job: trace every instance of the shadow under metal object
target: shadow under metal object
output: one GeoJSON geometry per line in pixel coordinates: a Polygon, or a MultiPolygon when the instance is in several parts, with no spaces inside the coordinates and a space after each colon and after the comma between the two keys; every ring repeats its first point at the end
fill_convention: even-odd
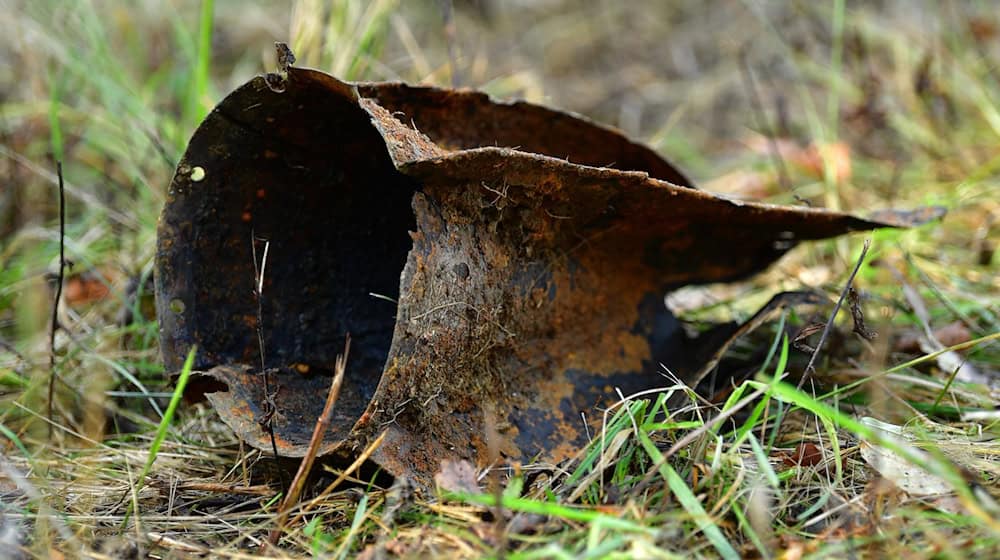
{"type": "Polygon", "coordinates": [[[194,393],[203,393],[238,435],[256,448],[271,450],[271,438],[262,423],[266,399],[258,340],[253,237],[268,240],[260,325],[276,410],[271,422],[280,455],[302,457],[322,407],[335,360],[350,333],[352,350],[343,387],[319,454],[351,455],[385,430],[386,438],[372,458],[389,472],[428,483],[443,458],[468,458],[482,466],[488,459],[483,416],[495,418],[500,453],[508,459],[556,461],[570,457],[588,441],[581,413],[598,420],[595,408],[617,400],[616,388],[625,394],[666,385],[661,363],[680,373],[697,369],[691,344],[663,302],[664,292],[687,284],[736,280],[761,270],[801,240],[825,238],[851,231],[908,224],[896,214],[873,221],[827,211],[739,202],[697,190],[684,175],[652,151],[586,119],[525,103],[499,103],[480,93],[408,86],[396,83],[345,83],[317,70],[290,68],[276,89],[273,76],[255,78],[232,93],[211,112],[194,135],[172,181],[158,231],[156,290],[163,356],[168,372],[178,371],[190,346],[198,344],[194,393]]]}

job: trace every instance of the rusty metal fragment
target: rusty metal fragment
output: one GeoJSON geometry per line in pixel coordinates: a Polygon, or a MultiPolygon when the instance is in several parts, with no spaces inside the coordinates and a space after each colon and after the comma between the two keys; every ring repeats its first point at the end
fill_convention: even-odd
{"type": "Polygon", "coordinates": [[[303,455],[347,333],[353,338],[351,360],[322,454],[349,455],[386,430],[386,441],[372,457],[390,473],[429,482],[443,459],[468,459],[482,466],[488,457],[483,425],[484,402],[498,417],[499,451],[509,460],[558,461],[572,456],[587,440],[582,416],[598,419],[596,408],[637,391],[668,385],[660,364],[695,381],[699,371],[690,342],[663,302],[665,292],[687,284],[738,280],[761,270],[801,241],[898,224],[891,215],[869,220],[822,210],[742,202],[700,191],[680,172],[654,152],[586,119],[525,103],[501,103],[479,93],[383,83],[349,84],[314,70],[288,68],[280,89],[260,76],[229,94],[200,125],[176,171],[160,223],[156,264],[162,352],[168,371],[178,370],[189,347],[197,342],[199,379],[193,390],[204,394],[241,439],[268,451],[272,441],[261,423],[266,402],[257,333],[252,235],[270,241],[261,304],[266,365],[277,388],[273,426],[279,453],[294,457],[303,455]]]}

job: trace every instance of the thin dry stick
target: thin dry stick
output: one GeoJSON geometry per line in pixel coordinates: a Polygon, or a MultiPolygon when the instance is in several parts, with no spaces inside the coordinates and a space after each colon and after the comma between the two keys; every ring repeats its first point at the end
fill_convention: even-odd
{"type": "MultiPolygon", "coordinates": [[[[65,188],[61,162],[57,162],[57,171],[59,191],[59,269],[57,275],[57,282],[55,298],[53,306],[49,335],[49,359],[48,408],[48,419],[53,421],[54,397],[54,388],[56,376],[55,369],[55,340],[56,332],[59,327],[58,314],[59,304],[62,294],[66,264],[65,255],[65,188]]],[[[53,428],[50,422],[49,427],[49,436],[51,439],[53,428]]]]}
{"type": "Polygon", "coordinates": [[[346,364],[350,346],[350,338],[348,334],[343,355],[338,356],[335,363],[335,370],[334,375],[323,410],[317,421],[305,454],[301,462],[298,470],[280,507],[275,529],[269,535],[270,544],[277,544],[291,508],[297,503],[313,464],[324,436],[329,426],[334,405],[337,400],[346,369],[346,364]]]}
{"type": "Polygon", "coordinates": [[[488,484],[495,500],[495,507],[493,512],[495,533],[498,541],[495,550],[499,559],[504,560],[506,556],[506,550],[508,545],[507,526],[502,502],[503,490],[498,469],[494,468],[500,463],[500,435],[497,430],[498,421],[495,407],[488,405],[482,407],[483,412],[484,430],[486,438],[490,467],[489,471],[490,479],[488,484]]]}
{"type": "Polygon", "coordinates": [[[266,428],[270,438],[275,461],[279,461],[279,456],[272,422],[276,409],[271,388],[270,373],[266,366],[265,347],[263,334],[262,304],[264,280],[264,276],[269,245],[269,241],[265,240],[264,252],[259,267],[256,252],[256,243],[257,239],[253,231],[251,231],[251,245],[255,276],[253,292],[256,302],[256,330],[261,366],[261,372],[263,376],[265,387],[265,414],[261,422],[266,428]]]}
{"type": "Polygon", "coordinates": [[[266,485],[257,485],[253,486],[208,482],[191,481],[187,482],[181,482],[178,487],[179,490],[188,490],[227,494],[246,495],[271,496],[275,494],[274,489],[266,485]]]}
{"type": "Polygon", "coordinates": [[[351,464],[348,468],[341,472],[337,479],[321,491],[318,495],[302,505],[298,513],[291,521],[291,525],[297,525],[307,513],[328,496],[345,480],[365,462],[378,448],[382,444],[388,432],[384,429],[351,464]]]}
{"type": "Polygon", "coordinates": [[[864,245],[863,249],[853,270],[849,277],[829,318],[823,330],[819,341],[810,358],[801,378],[798,383],[796,388],[800,390],[806,381],[814,371],[814,363],[820,352],[827,338],[838,313],[853,284],[855,277],[863,263],[871,243],[871,239],[866,239],[864,245]]]}

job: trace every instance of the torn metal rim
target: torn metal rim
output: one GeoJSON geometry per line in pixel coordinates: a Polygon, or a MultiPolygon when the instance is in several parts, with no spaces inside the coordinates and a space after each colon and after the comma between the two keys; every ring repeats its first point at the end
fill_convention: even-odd
{"type": "Polygon", "coordinates": [[[250,444],[269,451],[258,327],[263,337],[264,361],[276,384],[272,425],[280,454],[301,457],[320,412],[336,356],[350,332],[353,353],[322,453],[351,453],[385,431],[388,437],[373,458],[390,472],[428,481],[443,457],[488,461],[483,418],[496,417],[500,451],[507,459],[557,461],[571,456],[587,441],[583,415],[594,420],[596,408],[625,394],[664,385],[661,363],[677,373],[696,370],[689,342],[663,302],[664,292],[686,284],[738,280],[764,268],[797,243],[858,230],[912,225],[937,215],[883,214],[871,220],[823,210],[741,202],[697,190],[680,171],[649,149],[580,117],[525,103],[501,103],[477,92],[377,83],[349,84],[315,70],[290,68],[280,92],[260,76],[235,90],[212,111],[195,133],[171,183],[158,231],[156,289],[162,353],[168,371],[178,370],[190,346],[197,344],[199,379],[191,391],[205,394],[225,422],[250,444]],[[258,326],[254,255],[268,245],[258,326]]]}

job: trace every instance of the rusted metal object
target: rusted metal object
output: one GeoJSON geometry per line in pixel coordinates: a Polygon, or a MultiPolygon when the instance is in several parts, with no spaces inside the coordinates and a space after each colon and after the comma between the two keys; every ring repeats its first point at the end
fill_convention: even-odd
{"type": "Polygon", "coordinates": [[[906,225],[887,214],[875,222],[833,212],[733,201],[695,189],[684,175],[652,151],[583,118],[524,103],[499,103],[480,93],[380,83],[348,84],[318,71],[290,68],[286,74],[254,79],[222,100],[197,130],[171,184],[159,229],[156,269],[162,352],[168,371],[178,370],[190,346],[199,344],[196,385],[239,436],[260,449],[271,450],[271,438],[261,424],[266,401],[257,332],[252,235],[269,240],[261,312],[266,364],[275,388],[273,426],[278,452],[291,457],[303,455],[346,335],[352,336],[351,362],[321,454],[351,454],[385,430],[388,437],[372,458],[391,473],[429,481],[445,457],[487,461],[483,409],[498,420],[499,452],[511,460],[557,461],[573,455],[587,440],[581,414],[597,419],[595,407],[617,400],[616,387],[625,394],[669,384],[661,375],[661,363],[678,373],[699,371],[688,339],[663,302],[665,292],[687,284],[736,280],[761,270],[800,241],[879,227],[906,225]]]}

